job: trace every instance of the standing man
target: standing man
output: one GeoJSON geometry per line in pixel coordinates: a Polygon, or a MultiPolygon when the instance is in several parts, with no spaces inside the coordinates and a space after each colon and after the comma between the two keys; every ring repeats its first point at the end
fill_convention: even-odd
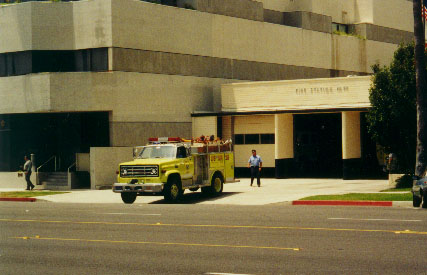
{"type": "Polygon", "coordinates": [[[256,150],[253,149],[252,151],[252,155],[249,160],[248,163],[248,168],[252,169],[251,170],[251,182],[250,186],[252,186],[254,178],[256,177],[257,179],[257,184],[259,188],[260,186],[260,174],[262,166],[262,160],[260,156],[256,154],[256,150]]]}
{"type": "Polygon", "coordinates": [[[26,190],[31,190],[35,187],[32,183],[30,179],[30,178],[32,171],[32,163],[30,159],[29,160],[27,156],[24,156],[25,163],[23,168],[25,175],[25,179],[27,183],[27,187],[26,190]]]}

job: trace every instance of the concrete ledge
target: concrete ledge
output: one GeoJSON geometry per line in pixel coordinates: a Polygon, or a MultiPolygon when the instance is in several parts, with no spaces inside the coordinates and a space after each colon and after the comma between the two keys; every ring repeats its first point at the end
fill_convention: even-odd
{"type": "Polygon", "coordinates": [[[0,198],[0,201],[7,201],[24,202],[35,202],[38,200],[35,198],[0,198]]]}
{"type": "Polygon", "coordinates": [[[393,206],[393,202],[391,201],[341,201],[321,200],[306,200],[304,201],[294,201],[293,200],[292,205],[315,205],[344,206],[393,206]]]}

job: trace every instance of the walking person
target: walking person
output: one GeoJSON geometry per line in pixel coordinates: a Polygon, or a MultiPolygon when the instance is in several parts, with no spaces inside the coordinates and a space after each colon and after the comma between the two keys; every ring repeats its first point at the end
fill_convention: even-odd
{"type": "Polygon", "coordinates": [[[31,190],[35,187],[32,183],[30,179],[30,178],[32,171],[32,163],[30,159],[29,160],[27,156],[24,156],[25,163],[23,169],[23,170],[25,174],[25,179],[27,183],[27,187],[26,190],[31,190]]]}
{"type": "Polygon", "coordinates": [[[252,151],[252,155],[249,159],[248,164],[248,168],[252,169],[251,170],[251,182],[250,186],[252,186],[254,178],[256,177],[257,179],[257,184],[259,188],[261,184],[260,179],[260,174],[262,166],[262,160],[260,156],[256,154],[256,150],[253,149],[252,151]]]}

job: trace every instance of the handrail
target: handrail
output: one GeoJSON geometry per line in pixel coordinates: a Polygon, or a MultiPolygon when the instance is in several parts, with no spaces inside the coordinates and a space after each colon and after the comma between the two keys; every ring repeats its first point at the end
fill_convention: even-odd
{"type": "Polygon", "coordinates": [[[55,173],[56,171],[56,155],[54,155],[51,157],[44,163],[38,167],[37,166],[36,172],[38,173],[40,168],[41,168],[53,159],[55,159],[55,173]]]}
{"type": "Polygon", "coordinates": [[[76,162],[75,162],[69,166],[67,170],[68,172],[69,173],[70,173],[70,169],[74,166],[76,166],[76,162]]]}

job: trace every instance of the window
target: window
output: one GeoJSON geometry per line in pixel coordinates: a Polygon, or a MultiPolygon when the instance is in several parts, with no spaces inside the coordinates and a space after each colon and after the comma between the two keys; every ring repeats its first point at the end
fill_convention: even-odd
{"type": "Polygon", "coordinates": [[[274,144],[275,142],[275,135],[273,134],[235,134],[234,139],[234,144],[238,145],[249,144],[274,144]]]}
{"type": "Polygon", "coordinates": [[[261,137],[261,144],[274,144],[275,142],[275,135],[273,134],[262,134],[260,135],[261,137]]]}
{"type": "Polygon", "coordinates": [[[236,134],[235,137],[234,143],[239,145],[244,144],[244,135],[242,134],[236,134]]]}
{"type": "Polygon", "coordinates": [[[177,158],[186,158],[187,156],[186,154],[187,152],[185,147],[178,147],[177,150],[177,158]]]}
{"type": "Polygon", "coordinates": [[[345,24],[333,23],[332,24],[332,33],[336,32],[343,33],[347,33],[348,35],[349,31],[349,26],[345,24]]]}
{"type": "Polygon", "coordinates": [[[260,141],[259,134],[246,134],[245,137],[245,144],[259,144],[259,139],[260,141]]]}

